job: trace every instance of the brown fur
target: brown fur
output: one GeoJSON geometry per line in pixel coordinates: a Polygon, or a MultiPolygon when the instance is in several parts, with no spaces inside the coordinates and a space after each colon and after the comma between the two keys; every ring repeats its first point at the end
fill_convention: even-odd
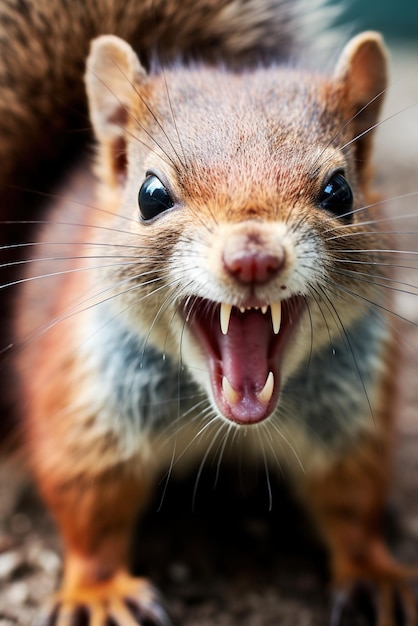
{"type": "MultiPolygon", "coordinates": [[[[199,46],[199,56],[212,62],[218,57],[244,73],[195,66],[189,70],[180,65],[148,73],[127,45],[114,37],[95,42],[86,75],[93,126],[100,145],[96,168],[100,181],[97,198],[84,197],[84,189],[92,186],[91,179],[67,187],[68,197],[49,208],[47,225],[38,235],[43,245],[24,277],[61,272],[45,281],[31,280],[21,288],[17,302],[15,330],[23,348],[16,358],[21,383],[23,431],[29,463],[44,498],[56,518],[65,544],[66,562],[62,586],[49,610],[59,626],[79,606],[89,606],[91,624],[103,624],[107,618],[128,626],[133,622],[123,605],[127,599],[157,618],[153,588],[127,574],[130,534],[137,512],[145,506],[160,456],[170,458],[172,440],[144,430],[133,444],[114,420],[98,356],[88,341],[117,318],[128,332],[142,331],[156,350],[178,359],[179,339],[188,322],[173,323],[180,309],[166,285],[164,294],[154,293],[153,280],[183,271],[183,282],[193,282],[186,245],[195,245],[191,257],[206,280],[204,287],[229,296],[236,307],[274,301],[286,290],[298,250],[297,236],[307,239],[331,279],[349,289],[354,281],[335,272],[347,244],[326,238],[331,227],[342,237],[345,226],[314,204],[328,172],[341,167],[350,179],[359,208],[370,200],[370,133],[351,145],[350,141],[376,121],[380,101],[362,111],[363,107],[383,89],[386,80],[385,55],[379,37],[365,34],[348,45],[332,78],[280,67],[251,73],[254,54],[271,56],[282,23],[272,3],[241,3],[235,0],[202,4],[209,14],[185,10],[186,21],[177,3],[127,3],[122,14],[114,10],[103,15],[103,2],[76,5],[81,15],[73,19],[81,46],[68,44],[68,16],[61,15],[59,2],[46,7],[25,2],[25,19],[10,4],[4,6],[17,34],[12,40],[19,53],[11,70],[16,74],[17,89],[7,77],[4,103],[10,102],[10,129],[0,129],[0,154],[10,154],[10,168],[5,174],[12,182],[19,165],[34,173],[23,146],[7,142],[24,122],[29,127],[28,146],[37,145],[44,123],[53,113],[55,132],[72,121],[62,122],[61,109],[33,87],[40,81],[68,107],[82,106],[80,64],[86,52],[89,37],[109,30],[126,38],[147,61],[155,41],[160,55],[190,57],[199,46]],[[136,217],[137,188],[149,170],[160,172],[174,198],[181,198],[182,208],[145,225],[136,217]],[[274,277],[249,286],[236,278],[229,258],[237,253],[252,254],[254,250],[284,259],[274,277]],[[100,258],[101,243],[117,258],[120,245],[133,262],[111,266],[100,258]],[[52,42],[59,41],[51,68],[43,25],[50,22],[52,42]],[[146,283],[124,293],[125,281],[144,271],[146,283]],[[111,318],[101,314],[100,300],[112,293],[111,318]],[[279,239],[278,224],[292,226],[285,239],[279,239]],[[225,25],[222,10],[228,4],[233,14],[225,25]],[[16,67],[32,67],[21,80],[16,67]],[[280,106],[280,119],[269,113],[280,106]],[[30,32],[28,47],[21,44],[30,32]]],[[[309,465],[308,479],[290,472],[330,551],[334,586],[344,588],[364,578],[402,590],[407,571],[393,562],[381,538],[380,519],[388,485],[394,421],[392,407],[393,387],[386,369],[393,348],[382,346],[373,394],[373,425],[366,405],[361,425],[348,426],[343,446],[327,449],[294,428],[309,465]]],[[[358,283],[359,302],[353,312],[337,297],[334,310],[349,329],[366,310],[359,297],[378,298],[378,290],[358,283]]],[[[339,328],[331,312],[311,306],[311,323],[318,328],[318,350],[339,328]]],[[[376,260],[380,236],[365,237],[354,219],[354,248],[371,248],[362,271],[367,272],[376,260]]],[[[297,348],[283,368],[297,369],[297,348]]],[[[384,612],[381,624],[395,624],[393,611],[384,612]]],[[[285,38],[285,52],[292,46],[285,38]]]]}

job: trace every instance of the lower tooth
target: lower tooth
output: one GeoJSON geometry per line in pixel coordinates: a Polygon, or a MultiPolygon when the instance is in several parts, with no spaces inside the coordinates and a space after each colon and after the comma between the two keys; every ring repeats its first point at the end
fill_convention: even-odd
{"type": "Polygon", "coordinates": [[[256,394],[257,397],[260,402],[267,405],[270,401],[273,394],[274,386],[274,374],[270,371],[264,386],[262,390],[256,394]]]}
{"type": "Polygon", "coordinates": [[[222,387],[224,396],[227,401],[230,405],[236,405],[239,400],[239,394],[232,386],[226,376],[223,376],[222,381],[222,387]]]}

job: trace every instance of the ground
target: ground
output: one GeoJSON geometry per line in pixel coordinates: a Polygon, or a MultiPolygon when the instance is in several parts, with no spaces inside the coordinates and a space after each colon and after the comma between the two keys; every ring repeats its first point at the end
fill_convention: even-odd
{"type": "MultiPolygon", "coordinates": [[[[191,508],[194,480],[180,487],[171,485],[160,512],[151,514],[141,526],[141,559],[135,567],[157,582],[164,591],[173,619],[181,625],[220,626],[318,626],[328,623],[329,596],[325,555],[313,540],[306,518],[298,512],[280,485],[276,486],[273,496],[273,511],[269,514],[267,494],[250,483],[238,490],[229,483],[234,478],[225,474],[214,492],[212,476],[205,476],[200,483],[194,513],[191,508]],[[230,489],[238,493],[237,498],[231,503],[230,489]]],[[[61,567],[60,544],[54,528],[31,486],[8,461],[3,461],[0,468],[0,626],[25,626],[31,622],[39,606],[57,585],[61,567]]],[[[388,528],[394,551],[404,561],[418,564],[418,386],[417,382],[418,350],[418,309],[416,296],[410,296],[401,289],[396,295],[398,313],[409,320],[402,328],[402,367],[393,374],[400,377],[399,436],[388,518],[388,528]]],[[[377,183],[389,199],[418,191],[418,46],[394,46],[392,76],[384,118],[377,140],[377,183]]],[[[400,217],[389,230],[418,231],[418,195],[389,202],[387,211],[400,217]]],[[[418,250],[417,235],[400,238],[400,245],[407,250],[418,250]]],[[[417,270],[409,269],[403,275],[403,280],[413,285],[418,285],[417,270]]],[[[359,615],[348,620],[351,626],[368,624],[366,617],[359,615]]],[[[412,255],[408,255],[404,265],[418,268],[412,255]]]]}

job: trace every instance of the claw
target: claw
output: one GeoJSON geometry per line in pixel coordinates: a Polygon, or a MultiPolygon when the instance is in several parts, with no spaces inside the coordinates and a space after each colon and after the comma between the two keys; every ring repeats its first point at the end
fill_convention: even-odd
{"type": "Polygon", "coordinates": [[[146,611],[145,616],[147,619],[151,619],[155,622],[156,626],[172,626],[172,623],[167,613],[163,607],[159,604],[153,603],[148,607],[150,611],[146,611]]]}
{"type": "Polygon", "coordinates": [[[407,586],[402,586],[399,590],[399,599],[404,615],[404,620],[405,626],[416,626],[418,623],[418,612],[417,601],[415,596],[411,589],[407,586]]]}
{"type": "Polygon", "coordinates": [[[330,626],[341,626],[344,610],[349,600],[349,594],[347,590],[336,590],[333,594],[331,611],[330,620],[330,626]]]}
{"type": "Polygon", "coordinates": [[[82,587],[76,591],[68,592],[64,589],[56,593],[32,626],[107,626],[111,625],[116,626],[171,626],[171,622],[158,592],[144,579],[136,579],[121,572],[106,584],[99,584],[88,588],[82,587]]]}
{"type": "Polygon", "coordinates": [[[339,626],[350,625],[358,614],[362,615],[366,618],[366,622],[378,626],[418,626],[418,620],[417,601],[412,591],[404,581],[386,581],[374,584],[360,582],[349,589],[338,589],[333,595],[329,626],[339,626]]]}
{"type": "Polygon", "coordinates": [[[172,623],[163,605],[158,601],[153,601],[145,605],[140,606],[135,602],[130,599],[125,601],[126,605],[132,614],[138,621],[140,625],[144,620],[154,626],[172,626],[172,623]]]}
{"type": "Polygon", "coordinates": [[[339,590],[334,593],[333,597],[330,620],[330,626],[351,626],[351,624],[358,622],[358,615],[366,616],[366,624],[375,624],[376,611],[374,606],[371,605],[372,593],[365,588],[362,583],[355,586],[339,590]]]}

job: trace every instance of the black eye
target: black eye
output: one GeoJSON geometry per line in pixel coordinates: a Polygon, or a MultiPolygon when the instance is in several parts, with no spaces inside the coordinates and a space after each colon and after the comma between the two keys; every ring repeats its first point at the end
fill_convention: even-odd
{"type": "Polygon", "coordinates": [[[149,220],[155,217],[174,206],[174,204],[167,190],[161,181],[154,175],[149,175],[142,184],[138,196],[138,202],[141,216],[145,220],[149,220]]]}
{"type": "Polygon", "coordinates": [[[337,172],[332,175],[321,192],[318,201],[320,207],[332,213],[338,217],[342,217],[348,221],[352,220],[353,198],[353,194],[350,186],[341,172],[337,172]]]}

